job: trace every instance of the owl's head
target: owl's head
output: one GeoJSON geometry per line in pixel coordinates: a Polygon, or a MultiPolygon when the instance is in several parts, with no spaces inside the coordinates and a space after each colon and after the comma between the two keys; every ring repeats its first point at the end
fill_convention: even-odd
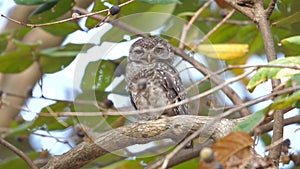
{"type": "Polygon", "coordinates": [[[174,56],[171,46],[168,42],[160,38],[156,37],[153,38],[143,38],[138,40],[134,43],[132,45],[130,49],[130,54],[128,58],[129,63],[130,62],[137,62],[143,64],[147,64],[161,62],[166,63],[171,65],[173,64],[174,56]]]}

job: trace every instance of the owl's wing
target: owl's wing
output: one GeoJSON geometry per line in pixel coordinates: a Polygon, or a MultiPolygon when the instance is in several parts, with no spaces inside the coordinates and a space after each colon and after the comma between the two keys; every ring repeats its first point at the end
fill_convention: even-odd
{"type": "MultiPolygon", "coordinates": [[[[184,89],[185,90],[182,82],[177,71],[174,67],[167,65],[160,67],[160,74],[163,74],[164,83],[163,85],[166,89],[167,90],[167,94],[169,98],[172,103],[178,102],[186,99],[186,93],[184,93],[184,89]]],[[[176,107],[175,110],[177,114],[190,114],[188,104],[183,104],[183,105],[176,107]]]]}
{"type": "Polygon", "coordinates": [[[135,109],[136,111],[137,109],[136,103],[135,105],[131,92],[130,94],[130,101],[131,103],[135,109]]]}

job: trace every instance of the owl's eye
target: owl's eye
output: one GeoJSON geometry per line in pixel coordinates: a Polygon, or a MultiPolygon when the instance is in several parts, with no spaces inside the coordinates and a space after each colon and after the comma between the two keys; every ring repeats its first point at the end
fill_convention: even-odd
{"type": "Polygon", "coordinates": [[[138,55],[141,55],[145,52],[143,50],[139,49],[135,50],[134,49],[134,53],[138,55]]]}
{"type": "Polygon", "coordinates": [[[154,54],[159,55],[163,52],[164,49],[160,47],[158,47],[154,49],[154,54]]]}

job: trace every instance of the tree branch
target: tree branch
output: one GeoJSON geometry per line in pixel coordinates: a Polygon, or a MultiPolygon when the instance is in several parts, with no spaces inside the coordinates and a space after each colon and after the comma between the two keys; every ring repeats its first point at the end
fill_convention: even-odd
{"type": "MultiPolygon", "coordinates": [[[[251,7],[239,6],[241,5],[237,4],[235,0],[224,0],[234,8],[248,17],[255,22],[258,26],[262,35],[263,40],[267,58],[268,62],[277,59],[275,47],[273,39],[271,30],[269,24],[269,20],[268,20],[273,10],[276,3],[276,0],[271,0],[270,4],[266,11],[265,11],[262,0],[253,0],[253,6],[251,7]]],[[[273,143],[282,138],[283,134],[283,113],[280,111],[275,111],[274,115],[274,119],[273,134],[272,143],[273,143]]],[[[276,161],[277,165],[278,164],[280,155],[281,153],[281,144],[279,144],[270,150],[270,158],[276,161]]],[[[274,90],[276,86],[279,86],[280,82],[279,80],[272,80],[272,87],[274,90]]]]}
{"type": "Polygon", "coordinates": [[[34,165],[30,158],[23,152],[16,147],[5,140],[1,137],[0,138],[0,144],[1,144],[11,150],[24,160],[28,165],[31,169],[38,169],[38,167],[34,165]]]}
{"type": "MultiPolygon", "coordinates": [[[[277,56],[271,30],[269,24],[269,22],[267,14],[264,9],[263,5],[263,1],[257,0],[256,0],[254,4],[255,16],[254,21],[257,23],[262,35],[263,40],[267,58],[268,62],[272,61],[277,59],[277,56]]],[[[283,138],[283,112],[278,110],[274,112],[274,124],[273,129],[272,144],[283,138]]],[[[273,147],[270,151],[269,157],[277,164],[279,163],[279,158],[281,154],[281,144],[277,144],[279,145],[273,147]]],[[[278,86],[280,85],[280,80],[272,80],[272,89],[274,89],[278,86]]]]}
{"type": "Polygon", "coordinates": [[[192,49],[192,51],[195,51],[200,44],[202,43],[210,36],[218,29],[233,15],[236,10],[234,9],[233,9],[225,16],[227,17],[225,17],[212,29],[203,37],[195,44],[194,45],[192,49]]]}
{"type": "MultiPolygon", "coordinates": [[[[225,81],[224,79],[217,75],[209,69],[195,60],[195,59],[191,57],[183,51],[176,47],[173,47],[174,52],[179,55],[185,60],[195,67],[195,69],[199,70],[200,72],[209,77],[212,82],[217,85],[223,84],[225,81]]],[[[228,86],[223,86],[225,87],[221,89],[234,104],[239,105],[243,103],[242,99],[239,96],[233,89],[228,86]]],[[[241,110],[241,114],[244,115],[242,116],[250,114],[248,110],[248,109],[245,108],[241,110]]]]}
{"type": "MultiPolygon", "coordinates": [[[[3,17],[14,23],[22,25],[28,27],[33,28],[47,26],[58,24],[71,21],[77,20],[83,18],[92,16],[100,14],[105,12],[109,12],[109,9],[105,9],[103,10],[94,12],[90,12],[82,15],[76,15],[76,17],[67,18],[65,19],[53,22],[38,24],[30,24],[19,21],[9,17],[2,14],[1,13],[1,17],[3,17]]],[[[128,0],[130,1],[124,2],[124,3],[119,5],[119,7],[121,7],[129,4],[135,0],[128,0]]],[[[102,19],[101,21],[103,21],[102,19]]]]}
{"type": "Polygon", "coordinates": [[[269,4],[268,8],[266,10],[267,19],[269,19],[275,7],[277,0],[271,0],[271,2],[269,4]]]}
{"type": "MultiPolygon", "coordinates": [[[[186,161],[199,156],[199,152],[205,147],[211,147],[213,143],[213,141],[211,140],[209,140],[204,143],[201,143],[194,146],[190,151],[186,150],[182,150],[179,152],[171,159],[170,160],[167,167],[171,167],[186,161]]],[[[159,168],[161,164],[162,164],[165,159],[166,158],[160,158],[152,163],[145,168],[148,169],[154,169],[159,168]]]]}
{"type": "Polygon", "coordinates": [[[234,0],[223,0],[226,2],[232,7],[234,8],[246,16],[252,20],[254,19],[254,13],[255,13],[253,9],[253,8],[245,6],[242,6],[236,3],[238,1],[234,0]]]}
{"type": "MultiPolygon", "coordinates": [[[[198,62],[187,54],[182,50],[180,48],[176,47],[173,46],[174,53],[182,57],[183,59],[191,64],[198,70],[205,75],[209,75],[212,82],[216,84],[217,85],[224,83],[224,79],[215,74],[210,70],[206,67],[198,62]]],[[[108,19],[108,22],[112,24],[114,26],[119,27],[119,28],[134,34],[139,35],[143,37],[148,37],[148,35],[141,31],[126,24],[125,23],[118,20],[114,20],[108,19]]],[[[221,89],[223,90],[223,91],[234,104],[238,105],[243,103],[243,101],[242,100],[234,90],[227,86],[221,89]]],[[[248,115],[249,113],[248,108],[247,110],[246,108],[241,110],[242,115],[248,115]]],[[[103,20],[103,15],[102,17],[98,15],[95,15],[91,17],[98,20],[103,20]]],[[[89,13],[85,10],[80,8],[73,8],[77,10],[78,10],[83,14],[89,13]]]]}
{"type": "MultiPolygon", "coordinates": [[[[284,120],[284,125],[286,126],[291,124],[300,123],[300,115],[298,115],[285,119],[284,120]]],[[[261,133],[263,133],[271,131],[273,128],[274,122],[269,122],[271,123],[268,123],[264,125],[258,127],[258,131],[261,133]]]]}
{"type": "Polygon", "coordinates": [[[208,0],[205,4],[200,7],[190,20],[187,25],[184,25],[181,35],[179,47],[180,49],[184,49],[185,45],[184,44],[186,37],[187,34],[190,29],[196,20],[199,16],[213,1],[214,0],[208,0]]]}
{"type": "MultiPolygon", "coordinates": [[[[227,24],[238,25],[249,25],[254,24],[253,21],[248,21],[232,20],[228,20],[224,22],[227,24]]],[[[197,21],[202,22],[219,22],[223,20],[224,19],[219,19],[211,17],[207,17],[205,18],[198,18],[197,21]]]]}
{"type": "MultiPolygon", "coordinates": [[[[197,130],[205,125],[207,121],[215,119],[211,117],[198,116],[182,115],[181,116],[167,117],[163,119],[154,120],[150,121],[141,121],[137,122],[108,131],[97,136],[92,143],[84,142],[78,145],[68,152],[62,155],[53,157],[42,169],[57,169],[72,168],[76,169],[81,167],[93,160],[110,152],[124,148],[131,145],[138,144],[144,144],[156,140],[168,138],[171,138],[175,140],[185,135],[190,131],[191,132],[197,131],[197,130]]],[[[215,129],[211,136],[212,139],[216,140],[220,138],[224,135],[224,130],[226,127],[228,134],[236,124],[227,119],[223,119],[213,124],[215,129]]]]}

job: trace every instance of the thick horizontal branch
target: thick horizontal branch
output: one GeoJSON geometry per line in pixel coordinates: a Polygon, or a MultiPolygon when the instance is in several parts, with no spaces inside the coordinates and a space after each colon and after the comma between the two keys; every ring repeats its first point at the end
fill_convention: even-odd
{"type": "MultiPolygon", "coordinates": [[[[136,144],[144,144],[156,140],[170,138],[177,141],[179,137],[182,137],[191,132],[195,132],[209,122],[216,119],[212,117],[182,115],[180,116],[168,117],[161,119],[150,121],[141,121],[137,122],[102,133],[97,136],[92,143],[88,142],[84,142],[78,145],[68,152],[62,155],[53,157],[42,169],[60,169],[71,168],[75,169],[83,166],[93,160],[108,153],[136,144]]],[[[215,131],[206,131],[211,134],[212,139],[216,140],[222,137],[227,134],[232,130],[235,125],[234,122],[227,119],[223,119],[215,122],[211,128],[215,131]]]]}

